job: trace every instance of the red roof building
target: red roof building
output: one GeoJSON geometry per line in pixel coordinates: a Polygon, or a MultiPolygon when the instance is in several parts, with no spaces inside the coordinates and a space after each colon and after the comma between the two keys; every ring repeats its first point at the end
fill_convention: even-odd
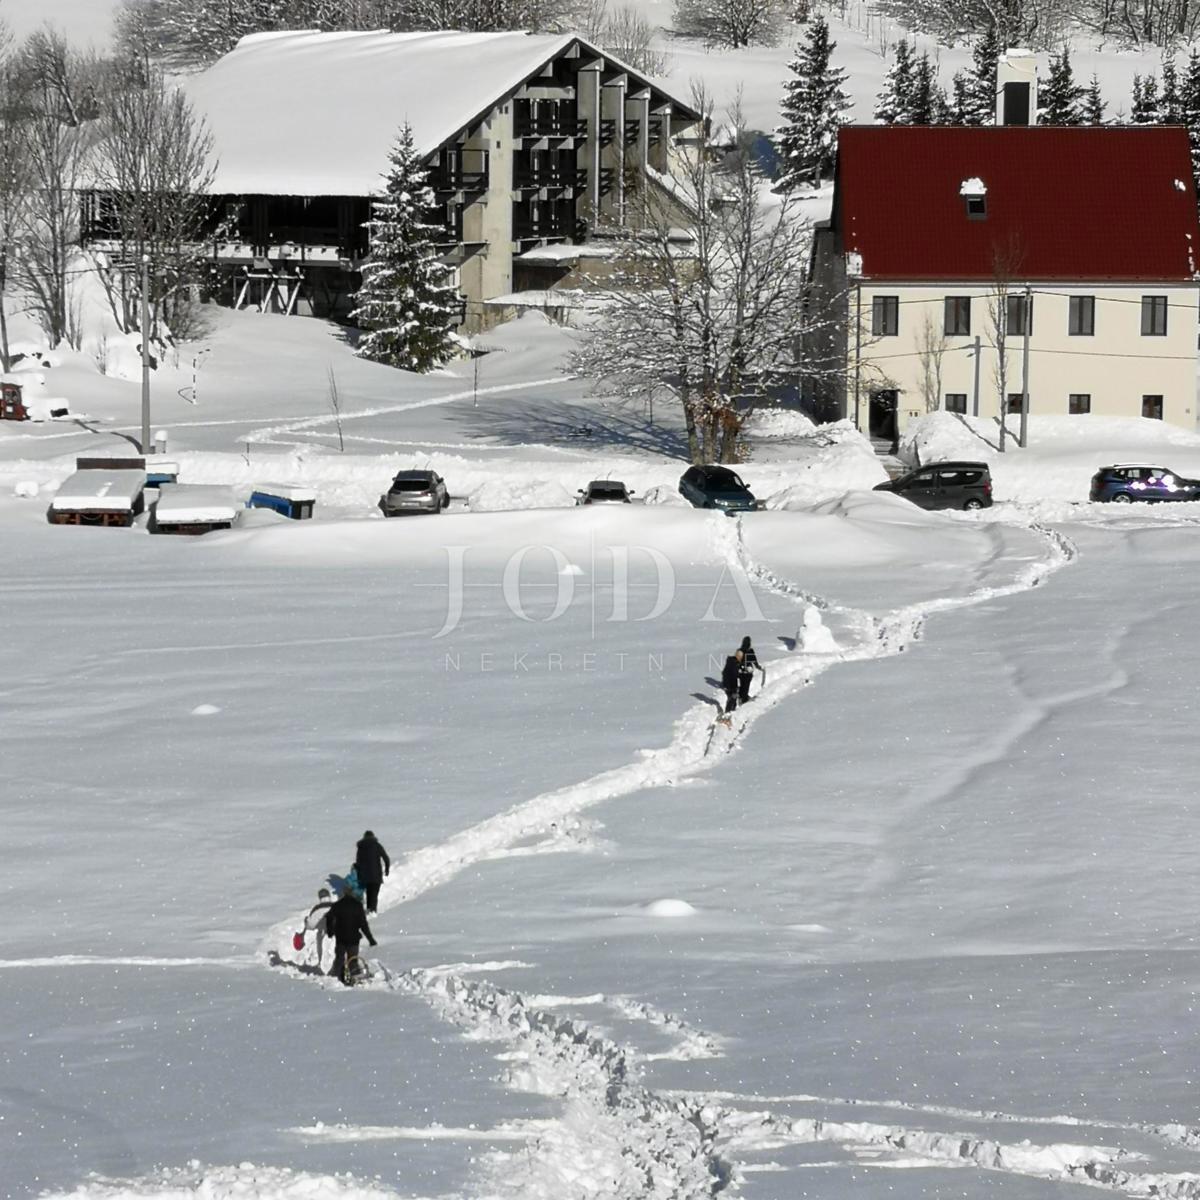
{"type": "Polygon", "coordinates": [[[1020,260],[1013,273],[1038,280],[1193,280],[1200,260],[1200,234],[1187,131],[1182,127],[1076,127],[1029,126],[977,127],[849,126],[840,130],[833,223],[847,252],[861,255],[863,278],[904,280],[993,279],[997,254],[1020,260]],[[970,219],[960,189],[969,180],[983,181],[986,211],[980,219],[970,219]]]}
{"type": "Polygon", "coordinates": [[[831,220],[813,237],[813,298],[819,317],[810,346],[810,396],[824,417],[848,416],[877,438],[893,443],[921,414],[941,410],[1000,423],[1001,414],[1142,416],[1196,428],[1196,346],[1200,333],[1200,224],[1187,130],[1181,127],[1008,127],[848,126],[840,131],[831,220]]]}

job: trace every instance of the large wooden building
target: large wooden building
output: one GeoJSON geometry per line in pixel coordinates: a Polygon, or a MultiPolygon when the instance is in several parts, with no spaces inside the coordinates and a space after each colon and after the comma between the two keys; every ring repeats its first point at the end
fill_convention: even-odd
{"type": "MultiPolygon", "coordinates": [[[[367,221],[400,126],[407,121],[429,166],[437,205],[430,218],[444,227],[443,257],[454,265],[467,329],[488,325],[499,299],[552,290],[571,279],[592,238],[607,226],[632,226],[683,203],[671,182],[682,156],[696,152],[704,133],[698,112],[578,36],[495,33],[284,32],[251,36],[184,87],[207,124],[217,157],[209,228],[215,295],[224,303],[339,318],[348,315],[368,245],[367,221]]],[[[116,249],[101,193],[85,200],[84,237],[94,249],[116,249]]]]}

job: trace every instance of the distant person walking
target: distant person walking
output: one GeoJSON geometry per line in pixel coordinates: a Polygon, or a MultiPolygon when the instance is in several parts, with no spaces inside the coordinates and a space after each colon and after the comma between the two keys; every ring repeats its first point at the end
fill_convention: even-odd
{"type": "Polygon", "coordinates": [[[749,691],[755,670],[762,671],[765,685],[765,671],[761,666],[751,642],[751,638],[747,634],[742,641],[740,651],[742,658],[739,674],[739,683],[738,694],[739,704],[745,704],[750,698],[749,691]]]}
{"type": "Polygon", "coordinates": [[[330,973],[348,987],[353,983],[351,963],[358,959],[361,937],[365,936],[372,947],[378,945],[369,926],[362,902],[357,892],[348,889],[329,909],[325,919],[326,933],[335,939],[335,957],[330,973]]]}
{"type": "Polygon", "coordinates": [[[739,650],[726,659],[722,672],[721,685],[726,697],[726,702],[723,715],[727,716],[738,707],[740,682],[743,658],[743,651],[739,650]]]}
{"type": "Polygon", "coordinates": [[[373,914],[377,912],[378,895],[384,877],[390,873],[390,859],[381,843],[376,838],[372,831],[367,830],[356,846],[355,868],[358,880],[366,893],[366,908],[368,913],[373,914]]]}

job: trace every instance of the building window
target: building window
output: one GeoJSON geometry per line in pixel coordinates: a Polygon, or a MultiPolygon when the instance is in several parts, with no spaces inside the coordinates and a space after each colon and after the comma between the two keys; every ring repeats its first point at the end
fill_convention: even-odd
{"type": "Polygon", "coordinates": [[[962,414],[965,415],[967,411],[967,395],[964,393],[947,393],[945,397],[945,410],[950,413],[962,414]]]}
{"type": "Polygon", "coordinates": [[[960,336],[969,335],[971,331],[971,298],[967,296],[946,296],[944,303],[944,332],[946,336],[960,336]]]}
{"type": "Polygon", "coordinates": [[[985,220],[987,215],[986,204],[986,195],[969,195],[965,197],[966,212],[969,220],[985,220]]]}
{"type": "Polygon", "coordinates": [[[875,296],[872,301],[872,335],[877,336],[898,336],[898,310],[899,298],[895,296],[875,296]]]}
{"type": "Polygon", "coordinates": [[[1025,294],[1013,295],[1009,294],[1006,298],[1006,333],[1011,336],[1018,335],[1032,334],[1032,296],[1027,305],[1025,294]]]}
{"type": "Polygon", "coordinates": [[[1095,296],[1071,296],[1069,300],[1069,324],[1068,333],[1072,336],[1094,336],[1095,296]]]}
{"type": "Polygon", "coordinates": [[[1143,336],[1165,336],[1167,332],[1167,296],[1143,296],[1141,304],[1141,332],[1143,336]]]}
{"type": "Polygon", "coordinates": [[[1009,393],[1007,399],[1007,412],[1011,414],[1020,414],[1022,410],[1023,393],[1009,393]]]}
{"type": "Polygon", "coordinates": [[[1163,420],[1163,395],[1142,395],[1142,417],[1163,420]]]}
{"type": "Polygon", "coordinates": [[[1079,394],[1073,393],[1069,395],[1069,405],[1068,410],[1071,415],[1078,415],[1090,413],[1091,407],[1091,394],[1079,394]]]}

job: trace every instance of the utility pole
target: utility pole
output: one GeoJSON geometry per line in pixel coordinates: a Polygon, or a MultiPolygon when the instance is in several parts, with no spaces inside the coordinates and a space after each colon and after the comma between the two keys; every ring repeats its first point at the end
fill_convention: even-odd
{"type": "Polygon", "coordinates": [[[974,381],[973,404],[973,416],[979,418],[980,393],[981,353],[981,337],[977,334],[974,339],[974,381]]]}
{"type": "Polygon", "coordinates": [[[1022,398],[1020,425],[1018,442],[1021,448],[1026,448],[1029,404],[1029,371],[1030,333],[1032,321],[1031,304],[1031,289],[1027,283],[1024,290],[1023,311],[1023,323],[1022,398]]]}
{"type": "Polygon", "coordinates": [[[150,375],[149,330],[150,311],[149,300],[149,272],[150,256],[144,253],[142,257],[141,288],[141,351],[142,373],[142,414],[141,447],[143,456],[153,452],[150,430],[150,375]]]}
{"type": "Polygon", "coordinates": [[[861,431],[860,416],[860,386],[861,364],[861,330],[862,324],[861,283],[856,283],[856,314],[855,337],[854,390],[854,421],[856,429],[861,431]]]}

